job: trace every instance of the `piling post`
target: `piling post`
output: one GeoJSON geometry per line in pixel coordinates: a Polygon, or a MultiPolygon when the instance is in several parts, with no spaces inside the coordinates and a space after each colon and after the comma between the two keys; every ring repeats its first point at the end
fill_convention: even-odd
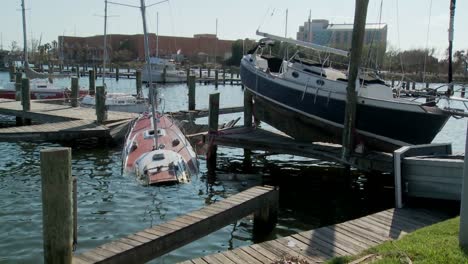
{"type": "Polygon", "coordinates": [[[219,114],[219,99],[220,93],[214,93],[209,95],[209,115],[208,124],[209,128],[208,133],[208,139],[210,143],[208,148],[207,157],[207,167],[210,172],[214,172],[216,167],[217,151],[217,145],[213,144],[214,138],[213,138],[216,134],[218,130],[219,114]]]}
{"type": "Polygon", "coordinates": [[[189,96],[188,103],[188,110],[195,110],[196,106],[195,105],[195,89],[196,85],[195,81],[195,77],[194,75],[190,75],[188,78],[188,98],[189,96]]]}
{"type": "Polygon", "coordinates": [[[106,106],[105,103],[105,90],[104,86],[98,86],[96,87],[95,106],[97,119],[97,123],[102,125],[104,121],[107,120],[106,106]]]}
{"type": "Polygon", "coordinates": [[[79,85],[79,78],[77,77],[72,77],[71,80],[71,106],[74,107],[78,107],[78,103],[79,85]]]}
{"type": "Polygon", "coordinates": [[[89,70],[89,95],[94,95],[95,93],[96,88],[95,86],[95,82],[96,76],[95,78],[96,72],[93,70],[89,70]]]}
{"type": "Polygon", "coordinates": [[[188,85],[190,74],[190,67],[189,65],[186,69],[186,77],[187,83],[188,85]]]}
{"type": "Polygon", "coordinates": [[[410,81],[407,81],[406,84],[406,90],[410,90],[410,81]]]}
{"type": "Polygon", "coordinates": [[[233,85],[233,69],[234,68],[230,67],[230,77],[231,81],[230,79],[230,84],[233,85]]]}
{"type": "Polygon", "coordinates": [[[76,76],[79,77],[80,77],[80,70],[79,65],[76,65],[76,76]]]}
{"type": "Polygon", "coordinates": [[[222,70],[223,70],[222,76],[223,78],[223,85],[225,85],[226,77],[225,79],[226,75],[225,72],[225,68],[224,66],[222,70]]]}
{"type": "MultiPolygon", "coordinates": [[[[467,156],[468,150],[468,132],[467,134],[467,140],[465,144],[465,150],[464,165],[462,185],[461,200],[460,218],[460,222],[459,239],[460,247],[464,249],[465,251],[468,250],[468,154],[467,156]]],[[[468,131],[468,125],[467,128],[468,131]]]]}
{"type": "Polygon", "coordinates": [[[430,84],[428,83],[430,82],[426,82],[426,87],[425,85],[426,89],[428,89],[430,84]]]}
{"type": "Polygon", "coordinates": [[[116,73],[115,74],[116,81],[119,81],[119,66],[117,65],[115,69],[116,73]]]}
{"type": "Polygon", "coordinates": [[[218,71],[216,68],[215,73],[215,78],[214,83],[215,81],[215,86],[217,89],[218,85],[218,71]]]}
{"type": "Polygon", "coordinates": [[[94,67],[94,71],[95,75],[94,73],[95,80],[97,80],[98,74],[97,65],[94,65],[93,69],[94,67]]]}
{"type": "MultiPolygon", "coordinates": [[[[25,114],[25,112],[30,111],[30,87],[30,83],[28,78],[24,78],[22,79],[21,98],[21,102],[23,109],[23,114],[25,114]]],[[[31,125],[31,120],[29,119],[23,119],[24,126],[25,125],[31,125]]]]}
{"type": "Polygon", "coordinates": [[[237,78],[238,80],[239,76],[239,70],[236,70],[237,78]]]}
{"type": "Polygon", "coordinates": [[[142,72],[139,70],[137,70],[136,73],[136,86],[137,98],[143,98],[142,89],[142,72]]]}
{"type": "MultiPolygon", "coordinates": [[[[22,81],[22,73],[20,72],[16,72],[15,91],[15,100],[17,101],[21,101],[22,81]]],[[[22,117],[18,117],[17,115],[16,120],[16,126],[21,126],[23,125],[23,121],[22,117]]]]}
{"type": "Polygon", "coordinates": [[[365,27],[367,12],[368,0],[356,1],[354,21],[354,26],[352,36],[352,43],[351,48],[349,77],[348,80],[346,105],[345,110],[344,127],[342,137],[342,147],[343,145],[342,160],[348,161],[354,148],[354,137],[356,110],[357,95],[356,92],[356,86],[361,84],[355,81],[359,80],[359,69],[361,58],[363,42],[364,42],[365,27]]]}
{"type": "Polygon", "coordinates": [[[417,83],[413,81],[412,84],[412,90],[415,90],[416,84],[417,83]]]}
{"type": "Polygon", "coordinates": [[[9,72],[10,82],[16,81],[15,80],[15,76],[16,68],[14,64],[10,64],[9,68],[9,72]]]}
{"type": "Polygon", "coordinates": [[[277,222],[278,215],[279,197],[279,191],[274,189],[273,197],[271,201],[265,206],[259,210],[254,213],[254,217],[253,230],[254,236],[264,236],[269,234],[274,228],[277,222]]]}
{"type": "Polygon", "coordinates": [[[394,85],[395,81],[393,78],[391,81],[391,87],[394,88],[394,85]]]}
{"type": "Polygon", "coordinates": [[[45,149],[40,152],[42,192],[43,222],[43,237],[44,263],[48,263],[52,264],[59,263],[71,263],[72,259],[72,248],[73,244],[72,237],[73,230],[72,223],[72,207],[72,187],[71,164],[71,148],[53,148],[45,149]]]}
{"type": "Polygon", "coordinates": [[[167,71],[166,65],[163,69],[162,79],[162,83],[166,83],[167,71]]]}
{"type": "MultiPolygon", "coordinates": [[[[251,128],[253,123],[252,124],[253,99],[252,95],[253,94],[246,90],[244,92],[244,127],[249,128],[251,128]]],[[[250,171],[252,167],[252,161],[251,157],[253,152],[249,149],[244,149],[244,154],[243,167],[244,171],[249,172],[251,172],[250,171]]]]}
{"type": "Polygon", "coordinates": [[[211,73],[211,69],[209,66],[207,70],[208,70],[208,77],[210,77],[211,73]]]}
{"type": "Polygon", "coordinates": [[[201,80],[202,76],[202,68],[200,65],[199,72],[199,77],[201,80]]]}

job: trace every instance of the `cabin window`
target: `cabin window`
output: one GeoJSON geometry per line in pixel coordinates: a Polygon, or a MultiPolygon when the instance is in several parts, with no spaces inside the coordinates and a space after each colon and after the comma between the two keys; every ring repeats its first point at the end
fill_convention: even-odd
{"type": "Polygon", "coordinates": [[[292,75],[294,78],[298,78],[299,77],[299,73],[295,71],[294,72],[293,70],[292,75]]]}
{"type": "Polygon", "coordinates": [[[324,81],[320,79],[316,81],[317,85],[323,86],[324,85],[324,81]]]}

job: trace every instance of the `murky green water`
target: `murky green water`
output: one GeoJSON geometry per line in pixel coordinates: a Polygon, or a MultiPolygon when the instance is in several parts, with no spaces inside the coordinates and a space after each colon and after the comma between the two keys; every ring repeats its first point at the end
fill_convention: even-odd
{"type": "MultiPolygon", "coordinates": [[[[78,177],[78,253],[99,245],[163,222],[253,186],[261,184],[280,185],[280,206],[279,223],[270,238],[288,235],[295,232],[342,221],[393,206],[392,178],[384,175],[363,175],[355,171],[349,181],[343,179],[343,171],[332,164],[288,155],[260,156],[255,160],[250,172],[243,171],[243,158],[241,150],[220,148],[218,154],[218,170],[215,178],[207,176],[205,160],[201,159],[201,173],[188,184],[159,187],[143,187],[133,178],[121,174],[121,148],[116,147],[91,149],[75,147],[72,152],[73,159],[72,166],[73,175],[78,177]]],[[[0,263],[42,263],[42,221],[39,153],[41,149],[60,145],[48,143],[0,143],[0,263]]],[[[154,261],[158,263],[171,263],[253,243],[251,218],[245,218],[210,235],[172,252],[154,261]]],[[[455,151],[463,151],[466,129],[464,120],[452,119],[434,141],[441,142],[453,142],[455,151]]],[[[187,89],[184,84],[162,87],[167,111],[187,108],[187,89]]],[[[241,86],[219,86],[222,106],[241,106],[243,101],[241,86]]],[[[197,85],[197,108],[207,107],[208,94],[216,90],[214,86],[197,85]]],[[[115,91],[133,92],[135,88],[134,80],[123,79],[119,82],[109,81],[107,85],[115,91]]],[[[221,116],[222,122],[236,118],[237,114],[221,116]]],[[[7,80],[7,74],[0,72],[0,80],[7,80]]],[[[87,86],[87,78],[81,78],[81,84],[87,86]]],[[[63,80],[58,84],[65,85],[69,81],[63,80]]],[[[205,118],[198,122],[206,122],[205,118]]]]}

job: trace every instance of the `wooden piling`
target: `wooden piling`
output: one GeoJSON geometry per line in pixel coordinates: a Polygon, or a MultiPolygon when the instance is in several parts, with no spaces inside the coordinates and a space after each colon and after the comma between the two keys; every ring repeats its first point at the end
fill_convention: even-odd
{"type": "Polygon", "coordinates": [[[105,94],[105,90],[104,86],[98,86],[96,87],[95,106],[97,119],[97,123],[99,124],[103,124],[103,123],[107,118],[106,108],[105,101],[106,97],[105,94]]]}
{"type": "Polygon", "coordinates": [[[96,72],[93,70],[89,70],[89,95],[93,95],[95,94],[96,86],[95,88],[95,84],[96,76],[95,78],[96,72]]]}
{"type": "Polygon", "coordinates": [[[215,73],[215,78],[214,83],[215,81],[215,86],[217,89],[218,85],[218,71],[216,68],[215,73]]]}
{"type": "Polygon", "coordinates": [[[94,71],[95,75],[94,73],[95,80],[96,80],[98,76],[98,72],[97,67],[98,66],[94,65],[94,71]]]}
{"type": "Polygon", "coordinates": [[[426,82],[426,86],[425,86],[427,90],[429,87],[429,82],[426,82]]]}
{"type": "MultiPolygon", "coordinates": [[[[219,101],[220,93],[214,93],[209,95],[209,117],[208,121],[209,131],[208,129],[209,137],[209,142],[212,142],[212,138],[216,134],[218,130],[219,118],[219,101]]],[[[207,167],[210,172],[214,172],[216,168],[217,150],[217,146],[210,143],[208,148],[207,157],[207,167]]]]}
{"type": "MultiPolygon", "coordinates": [[[[245,90],[244,93],[244,126],[247,127],[252,127],[252,123],[253,99],[252,93],[248,92],[250,91],[245,90]]],[[[244,149],[244,153],[243,168],[245,172],[250,172],[252,167],[252,161],[251,157],[253,152],[249,149],[244,149]]]]}
{"type": "Polygon", "coordinates": [[[230,67],[230,80],[231,78],[230,84],[233,85],[233,69],[234,68],[230,67]]]}
{"type": "Polygon", "coordinates": [[[119,66],[116,66],[115,71],[116,69],[116,71],[115,75],[116,81],[119,81],[119,66]]]}
{"type": "Polygon", "coordinates": [[[223,85],[225,85],[226,80],[225,76],[226,76],[225,72],[225,68],[223,66],[222,73],[223,81],[223,85]]]}
{"type": "Polygon", "coordinates": [[[78,103],[79,87],[79,77],[72,77],[71,80],[71,106],[74,107],[78,107],[78,103]]]}
{"type": "Polygon", "coordinates": [[[139,70],[137,70],[136,73],[136,86],[137,98],[143,98],[142,89],[142,72],[139,70]]]}
{"type": "Polygon", "coordinates": [[[199,72],[199,77],[201,80],[202,76],[202,68],[200,65],[199,72]]]}
{"type": "Polygon", "coordinates": [[[391,81],[391,87],[394,88],[394,85],[395,81],[393,78],[391,81]]]}
{"type": "Polygon", "coordinates": [[[211,68],[208,67],[207,71],[208,69],[208,73],[207,76],[210,77],[211,73],[211,68]]]}
{"type": "Polygon", "coordinates": [[[407,81],[406,84],[406,90],[410,90],[410,81],[407,81]]]}
{"type": "Polygon", "coordinates": [[[412,84],[412,90],[415,90],[416,86],[416,82],[413,81],[412,84]]]}
{"type": "Polygon", "coordinates": [[[186,75],[187,85],[189,81],[190,71],[190,67],[189,65],[186,69],[186,75]]]}
{"type": "Polygon", "coordinates": [[[188,103],[188,110],[195,110],[196,106],[195,105],[195,88],[196,86],[195,81],[195,77],[194,75],[190,75],[188,78],[188,98],[189,96],[188,103]]]}
{"type": "MultiPolygon", "coordinates": [[[[269,234],[274,229],[277,222],[278,216],[278,203],[269,203],[268,205],[259,210],[254,213],[254,217],[253,230],[254,236],[264,236],[269,234]]],[[[278,201],[279,197],[278,196],[278,192],[274,192],[275,197],[276,198],[272,199],[278,201]]]]}
{"type": "Polygon", "coordinates": [[[361,59],[362,49],[364,39],[368,0],[356,1],[354,21],[354,26],[352,36],[352,40],[350,60],[350,67],[348,79],[348,83],[346,97],[346,102],[343,133],[342,140],[343,151],[342,154],[342,159],[346,161],[350,159],[352,151],[354,150],[354,131],[355,125],[357,96],[356,91],[356,81],[359,77],[359,67],[361,59]]]}
{"type": "MultiPolygon", "coordinates": [[[[31,104],[30,101],[30,83],[28,78],[24,78],[22,79],[21,98],[21,103],[23,108],[23,112],[30,111],[31,104]]],[[[31,119],[23,119],[23,124],[26,125],[31,125],[31,119]]]]}
{"type": "Polygon", "coordinates": [[[10,82],[14,82],[15,80],[16,68],[14,64],[10,64],[9,68],[9,72],[10,82]]]}
{"type": "MultiPolygon", "coordinates": [[[[17,101],[21,101],[21,97],[22,77],[22,73],[20,72],[16,72],[15,91],[15,100],[17,101]]],[[[16,120],[16,126],[21,126],[23,125],[23,121],[22,117],[18,117],[17,115],[16,120]]]]}
{"type": "Polygon", "coordinates": [[[162,79],[162,83],[166,83],[167,71],[166,65],[163,69],[162,79]]]}
{"type": "Polygon", "coordinates": [[[71,164],[71,148],[52,148],[41,150],[40,154],[41,170],[42,194],[43,224],[43,237],[44,263],[54,264],[63,263],[67,264],[72,262],[72,234],[73,236],[72,217],[72,187],[71,164]]]}
{"type": "Polygon", "coordinates": [[[78,222],[77,224],[78,217],[77,210],[77,206],[78,200],[77,202],[78,197],[77,192],[77,177],[72,177],[72,184],[73,192],[72,190],[73,199],[72,197],[73,207],[73,220],[72,218],[73,224],[73,244],[72,242],[73,247],[73,251],[74,251],[78,241],[77,238],[77,232],[78,222]]]}

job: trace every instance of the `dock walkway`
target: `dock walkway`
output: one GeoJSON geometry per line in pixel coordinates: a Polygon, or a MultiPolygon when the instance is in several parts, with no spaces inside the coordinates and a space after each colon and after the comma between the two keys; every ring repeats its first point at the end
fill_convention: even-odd
{"type": "Polygon", "coordinates": [[[369,248],[390,240],[396,240],[408,233],[418,229],[447,219],[449,217],[441,213],[418,209],[391,209],[335,225],[323,227],[289,236],[224,252],[182,262],[188,264],[252,263],[256,264],[269,263],[292,257],[308,261],[310,263],[322,263],[333,257],[340,256],[356,255],[369,248]]]}
{"type": "Polygon", "coordinates": [[[265,209],[273,214],[278,205],[278,191],[271,187],[267,187],[257,186],[200,209],[178,217],[172,220],[144,230],[112,242],[102,245],[96,248],[73,257],[73,263],[87,264],[90,263],[144,263],[191,242],[202,237],[252,213],[263,212],[255,215],[254,222],[254,226],[256,221],[260,221],[262,227],[269,224],[262,221],[265,220],[265,209]]]}

